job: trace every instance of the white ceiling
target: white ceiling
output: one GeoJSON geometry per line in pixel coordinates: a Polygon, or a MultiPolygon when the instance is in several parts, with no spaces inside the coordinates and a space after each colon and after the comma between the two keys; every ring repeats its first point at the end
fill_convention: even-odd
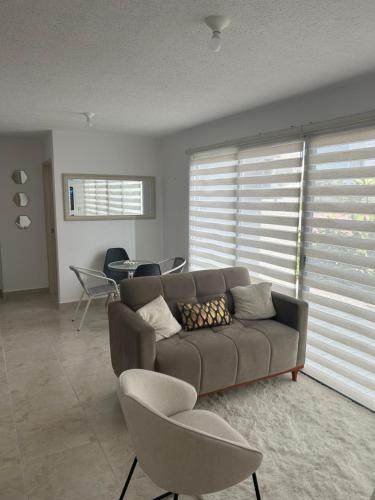
{"type": "Polygon", "coordinates": [[[81,128],[85,122],[78,112],[96,111],[95,128],[158,135],[220,117],[332,83],[374,69],[375,28],[375,0],[26,0],[1,0],[0,5],[0,132],[31,131],[55,128],[81,128]],[[223,34],[223,49],[218,55],[208,49],[209,31],[203,22],[204,16],[226,14],[232,18],[232,24],[223,34]]]}

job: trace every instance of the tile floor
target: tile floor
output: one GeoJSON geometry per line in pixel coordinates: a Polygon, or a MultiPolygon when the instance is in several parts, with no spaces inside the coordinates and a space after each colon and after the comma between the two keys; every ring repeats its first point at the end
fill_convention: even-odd
{"type": "MultiPolygon", "coordinates": [[[[115,390],[115,377],[112,371],[109,352],[107,316],[103,301],[94,303],[88,314],[86,325],[81,333],[77,333],[71,320],[72,307],[60,311],[48,294],[27,293],[0,300],[0,500],[117,500],[133,456],[128,444],[128,438],[115,390]]],[[[129,500],[149,499],[162,493],[138,468],[129,492],[129,500]]]]}

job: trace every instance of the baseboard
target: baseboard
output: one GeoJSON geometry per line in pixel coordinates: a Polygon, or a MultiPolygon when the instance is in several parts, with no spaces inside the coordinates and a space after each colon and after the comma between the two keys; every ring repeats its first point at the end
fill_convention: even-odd
{"type": "Polygon", "coordinates": [[[8,291],[2,291],[2,297],[4,298],[19,297],[31,294],[40,294],[49,293],[49,288],[43,288],[45,287],[41,288],[25,289],[20,290],[8,291]]]}

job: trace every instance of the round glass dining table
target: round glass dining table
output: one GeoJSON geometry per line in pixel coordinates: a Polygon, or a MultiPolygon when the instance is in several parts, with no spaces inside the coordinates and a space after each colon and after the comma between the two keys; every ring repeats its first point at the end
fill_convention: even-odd
{"type": "Polygon", "coordinates": [[[113,270],[120,271],[125,271],[129,273],[128,275],[131,279],[132,278],[134,273],[138,266],[142,265],[143,264],[148,264],[152,263],[152,261],[142,260],[124,260],[120,261],[116,261],[108,264],[108,267],[113,270]]]}

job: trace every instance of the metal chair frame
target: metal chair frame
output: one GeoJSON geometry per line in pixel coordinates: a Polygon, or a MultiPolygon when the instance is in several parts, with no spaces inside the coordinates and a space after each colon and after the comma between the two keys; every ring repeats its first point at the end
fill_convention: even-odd
{"type": "Polygon", "coordinates": [[[163,263],[164,265],[167,263],[171,262],[172,264],[172,268],[167,270],[167,271],[162,272],[162,276],[163,275],[182,272],[184,267],[186,264],[186,259],[177,257],[173,257],[161,261],[159,262],[158,263],[161,269],[163,268],[163,263]],[[181,261],[178,265],[175,265],[176,258],[177,259],[182,259],[182,263],[181,261]]]}
{"type": "Polygon", "coordinates": [[[81,304],[86,294],[87,298],[87,302],[77,330],[80,331],[84,323],[92,299],[107,297],[106,306],[108,305],[110,299],[114,300],[114,298],[120,296],[118,285],[113,279],[107,277],[104,272],[88,268],[69,266],[69,267],[75,274],[83,289],[81,296],[77,304],[74,315],[72,319],[72,323],[76,320],[81,304]],[[88,287],[84,281],[83,276],[94,278],[100,280],[104,280],[108,284],[112,284],[113,289],[102,293],[96,293],[92,291],[94,287],[88,287]]]}
{"type": "MultiPolygon", "coordinates": [[[[137,457],[135,457],[132,464],[119,498],[119,500],[123,500],[124,499],[131,480],[138,461],[137,457]]],[[[261,498],[256,473],[254,472],[252,476],[254,487],[256,498],[257,500],[261,500],[261,498]]],[[[153,498],[153,500],[161,500],[168,497],[173,496],[173,500],[178,500],[179,494],[171,492],[166,492],[157,497],[153,498]]]]}

